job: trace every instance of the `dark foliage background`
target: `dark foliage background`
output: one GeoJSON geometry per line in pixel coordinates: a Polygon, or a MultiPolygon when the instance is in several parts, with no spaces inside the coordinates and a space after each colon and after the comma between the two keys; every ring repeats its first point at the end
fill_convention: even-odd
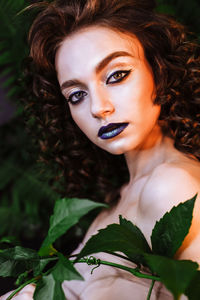
{"type": "MultiPolygon", "coordinates": [[[[26,41],[28,29],[34,17],[34,12],[29,12],[17,14],[29,4],[38,1],[16,0],[0,0],[0,114],[0,241],[2,248],[1,238],[4,236],[14,236],[17,243],[27,247],[38,249],[47,231],[49,219],[55,200],[64,195],[64,187],[59,180],[56,182],[52,181],[53,175],[57,174],[59,179],[59,170],[56,165],[50,168],[43,164],[38,162],[39,154],[38,144],[32,139],[30,130],[31,124],[34,120],[27,117],[24,113],[24,108],[21,100],[24,96],[23,89],[22,63],[24,58],[28,55],[28,49],[26,41]]],[[[199,0],[157,0],[158,6],[158,11],[166,13],[175,16],[177,20],[187,25],[190,31],[195,32],[200,42],[200,5],[199,0]]],[[[70,253],[80,240],[94,215],[93,214],[81,220],[80,225],[74,227],[62,241],[59,241],[57,246],[70,253]]],[[[10,290],[13,282],[0,279],[0,294],[10,290]]]]}

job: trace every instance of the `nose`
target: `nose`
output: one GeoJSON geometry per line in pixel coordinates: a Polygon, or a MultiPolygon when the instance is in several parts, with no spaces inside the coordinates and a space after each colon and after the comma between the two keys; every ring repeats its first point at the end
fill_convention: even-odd
{"type": "Polygon", "coordinates": [[[102,92],[97,92],[93,94],[91,98],[91,113],[94,118],[104,118],[109,115],[113,113],[115,110],[114,106],[112,102],[107,94],[102,92]]]}

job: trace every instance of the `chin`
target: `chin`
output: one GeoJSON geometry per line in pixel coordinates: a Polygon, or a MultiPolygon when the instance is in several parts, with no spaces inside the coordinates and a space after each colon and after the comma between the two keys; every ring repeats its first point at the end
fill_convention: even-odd
{"type": "Polygon", "coordinates": [[[124,151],[116,150],[109,150],[111,151],[107,150],[106,151],[113,155],[120,155],[124,154],[124,151]]]}
{"type": "Polygon", "coordinates": [[[120,155],[124,154],[128,151],[126,145],[125,147],[121,145],[119,146],[115,145],[114,147],[110,146],[112,147],[106,147],[103,149],[111,154],[116,155],[120,155]]]}

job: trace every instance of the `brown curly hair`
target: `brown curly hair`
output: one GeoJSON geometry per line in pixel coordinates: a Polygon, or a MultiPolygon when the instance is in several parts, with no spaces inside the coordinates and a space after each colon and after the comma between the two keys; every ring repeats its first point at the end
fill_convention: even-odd
{"type": "Polygon", "coordinates": [[[161,110],[160,119],[163,132],[174,139],[174,145],[180,151],[200,159],[200,53],[198,44],[190,41],[186,29],[171,17],[155,12],[155,0],[58,0],[50,3],[44,2],[33,5],[41,9],[31,28],[29,36],[30,47],[29,76],[29,88],[34,94],[29,105],[39,125],[40,143],[45,161],[56,160],[62,167],[66,184],[66,195],[71,196],[87,197],[100,200],[108,194],[107,200],[118,198],[118,192],[114,197],[113,192],[129,179],[123,156],[114,156],[98,148],[83,135],[72,119],[66,101],[61,93],[57,79],[54,64],[55,54],[60,44],[64,38],[81,28],[96,25],[106,26],[122,32],[135,34],[143,46],[145,55],[153,71],[157,92],[155,103],[161,104],[161,110]]]}

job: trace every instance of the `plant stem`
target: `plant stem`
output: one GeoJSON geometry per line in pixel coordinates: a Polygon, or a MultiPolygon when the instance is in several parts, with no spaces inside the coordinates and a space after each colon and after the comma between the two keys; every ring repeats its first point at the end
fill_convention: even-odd
{"type": "Polygon", "coordinates": [[[6,300],[10,300],[11,299],[20,291],[27,285],[32,283],[36,283],[38,281],[39,277],[35,278],[31,278],[33,279],[27,281],[23,284],[20,286],[15,290],[13,292],[6,300]]]}
{"type": "Polygon", "coordinates": [[[153,287],[155,283],[155,280],[152,280],[151,285],[149,289],[148,296],[147,295],[147,300],[151,300],[150,299],[152,293],[153,287]]]}
{"type": "MultiPolygon", "coordinates": [[[[99,260],[98,259],[99,264],[106,265],[121,269],[127,271],[132,274],[136,276],[141,278],[145,278],[150,279],[156,281],[160,281],[160,278],[152,275],[146,274],[142,274],[144,273],[139,272],[137,268],[135,269],[122,265],[110,262],[99,260]]],[[[85,258],[77,260],[73,261],[76,263],[87,263],[87,259],[83,259],[85,258]]]]}
{"type": "Polygon", "coordinates": [[[123,255],[119,254],[115,252],[105,251],[105,253],[107,253],[121,258],[131,262],[135,264],[136,264],[134,261],[127,257],[123,255]]]}

